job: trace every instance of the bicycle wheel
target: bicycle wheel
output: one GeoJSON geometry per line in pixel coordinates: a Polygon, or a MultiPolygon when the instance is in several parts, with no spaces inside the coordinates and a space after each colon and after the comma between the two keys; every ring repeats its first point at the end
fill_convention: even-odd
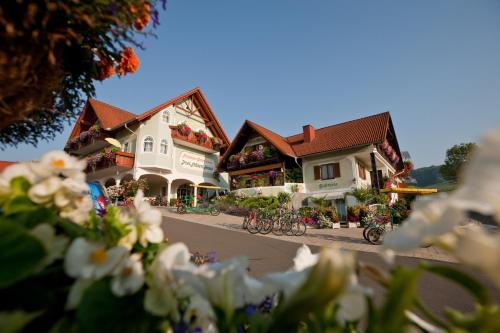
{"type": "Polygon", "coordinates": [[[283,235],[282,224],[283,223],[279,220],[275,220],[273,223],[272,232],[274,235],[280,236],[283,235]]]}
{"type": "Polygon", "coordinates": [[[248,222],[247,227],[247,231],[252,234],[254,234],[258,233],[260,229],[260,225],[259,221],[255,218],[251,218],[248,222]]]}
{"type": "Polygon", "coordinates": [[[249,216],[247,215],[245,216],[244,216],[243,220],[242,229],[245,229],[243,230],[247,229],[248,222],[249,220],[249,216]]]}
{"type": "Polygon", "coordinates": [[[186,212],[186,207],[183,205],[181,205],[177,207],[177,213],[181,214],[185,214],[187,211],[186,212]]]}
{"type": "Polygon", "coordinates": [[[264,234],[268,234],[272,231],[273,227],[273,221],[270,219],[266,217],[265,217],[261,219],[260,218],[260,223],[261,229],[260,227],[259,233],[264,234]]]}
{"type": "Polygon", "coordinates": [[[368,240],[371,244],[378,245],[382,244],[383,242],[385,232],[386,231],[382,228],[374,227],[376,228],[372,228],[367,232],[367,236],[368,240]]]}
{"type": "Polygon", "coordinates": [[[307,226],[304,222],[297,220],[293,223],[296,225],[294,229],[294,235],[297,236],[301,236],[305,234],[306,232],[307,226]]]}

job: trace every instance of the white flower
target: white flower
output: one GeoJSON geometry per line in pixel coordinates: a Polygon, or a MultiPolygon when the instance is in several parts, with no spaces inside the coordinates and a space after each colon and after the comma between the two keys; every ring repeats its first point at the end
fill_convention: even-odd
{"type": "Polygon", "coordinates": [[[149,203],[144,200],[144,195],[142,191],[143,190],[139,190],[136,195],[134,199],[134,205],[136,212],[136,217],[137,219],[136,226],[138,229],[139,240],[142,245],[146,246],[147,242],[154,243],[161,243],[164,239],[164,235],[161,226],[162,219],[160,211],[151,207],[149,203]]]}
{"type": "Polygon", "coordinates": [[[367,313],[368,307],[366,297],[372,295],[372,291],[359,285],[356,276],[353,274],[350,279],[350,282],[343,293],[337,301],[338,307],[336,315],[338,321],[342,323],[359,320],[367,313]]]}
{"type": "Polygon", "coordinates": [[[144,306],[145,310],[154,315],[159,316],[165,316],[169,314],[173,314],[177,311],[178,304],[173,292],[172,287],[168,285],[159,286],[153,285],[146,291],[144,301],[144,306]]]}
{"type": "Polygon", "coordinates": [[[496,233],[492,234],[487,233],[485,229],[479,226],[471,225],[458,231],[454,251],[454,255],[463,263],[469,266],[480,270],[496,284],[500,289],[500,234],[496,233]]]}
{"type": "Polygon", "coordinates": [[[69,178],[67,178],[62,181],[60,190],[55,193],[54,198],[54,202],[57,207],[64,207],[70,205],[73,199],[89,193],[89,188],[86,182],[69,178]]]}
{"type": "Polygon", "coordinates": [[[36,184],[31,187],[28,192],[28,197],[34,202],[38,204],[43,204],[48,203],[52,201],[53,197],[56,193],[56,192],[60,190],[62,185],[62,179],[56,176],[52,176],[47,178],[36,184]]]}
{"type": "Polygon", "coordinates": [[[140,255],[136,253],[122,260],[115,269],[113,273],[113,277],[111,283],[111,289],[115,295],[120,296],[128,295],[133,294],[139,290],[143,286],[144,282],[144,274],[143,267],[141,261],[140,255]]]}
{"type": "Polygon", "coordinates": [[[73,198],[71,204],[62,208],[60,212],[60,217],[67,218],[78,224],[82,224],[87,221],[88,221],[90,212],[94,208],[92,200],[89,195],[85,195],[73,198]]]}
{"type": "Polygon", "coordinates": [[[69,241],[66,237],[62,236],[56,236],[55,230],[53,226],[47,223],[43,223],[38,225],[29,232],[39,240],[40,240],[47,252],[47,255],[43,261],[42,268],[48,266],[54,261],[63,257],[64,250],[65,250],[69,241]]]}
{"type": "Polygon", "coordinates": [[[43,178],[47,178],[51,176],[57,176],[62,175],[65,177],[72,178],[84,181],[86,177],[84,171],[86,167],[86,163],[85,160],[79,160],[69,155],[63,151],[51,151],[42,156],[39,162],[32,165],[32,169],[34,173],[43,178]]]}
{"type": "Polygon", "coordinates": [[[203,332],[208,331],[210,326],[215,322],[215,314],[212,307],[209,302],[198,294],[192,295],[189,300],[189,304],[184,316],[184,321],[189,323],[193,323],[193,326],[201,328],[203,332]]]}
{"type": "Polygon", "coordinates": [[[307,245],[303,244],[297,251],[295,258],[293,259],[294,265],[293,270],[296,271],[301,271],[314,265],[317,263],[319,255],[317,254],[312,254],[312,253],[310,249],[307,245]]]}
{"type": "Polygon", "coordinates": [[[294,266],[287,272],[280,272],[267,274],[263,279],[268,284],[272,286],[276,291],[280,291],[284,293],[285,297],[288,297],[295,293],[303,284],[309,273],[310,268],[316,264],[318,260],[318,254],[313,254],[307,245],[304,244],[300,247],[299,247],[293,260],[294,266]]]}
{"type": "Polygon", "coordinates": [[[190,263],[190,256],[189,251],[186,245],[182,243],[176,243],[169,246],[158,254],[150,268],[152,275],[152,280],[147,282],[150,288],[146,291],[144,303],[145,309],[153,315],[164,316],[168,314],[172,315],[176,314],[177,302],[173,289],[179,288],[176,276],[174,276],[175,270],[190,270],[194,269],[194,265],[190,263]]]}
{"type": "Polygon", "coordinates": [[[65,271],[70,277],[77,278],[91,278],[98,279],[112,272],[128,251],[125,247],[117,246],[107,250],[104,245],[90,242],[82,238],[77,238],[71,244],[66,254],[64,265],[65,271]]]}
{"type": "Polygon", "coordinates": [[[487,215],[493,215],[500,224],[500,164],[500,129],[485,135],[480,146],[473,154],[464,172],[461,181],[462,185],[454,192],[447,197],[434,199],[435,200],[421,203],[417,201],[414,206],[414,210],[407,221],[398,229],[386,236],[381,250],[389,257],[393,256],[394,251],[403,251],[415,249],[423,245],[434,242],[448,250],[455,241],[453,234],[454,230],[464,223],[468,211],[475,211],[487,215]]]}
{"type": "Polygon", "coordinates": [[[4,170],[0,175],[0,195],[7,195],[11,193],[11,181],[15,178],[19,177],[23,177],[27,180],[32,184],[38,180],[37,176],[33,173],[29,165],[32,164],[29,162],[27,163],[18,163],[8,166],[4,170]]]}
{"type": "Polygon", "coordinates": [[[91,279],[87,279],[81,278],[77,280],[76,280],[74,284],[72,286],[69,292],[65,307],[66,307],[67,310],[72,310],[77,308],[77,307],[80,303],[82,298],[85,291],[95,280],[91,279]]]}

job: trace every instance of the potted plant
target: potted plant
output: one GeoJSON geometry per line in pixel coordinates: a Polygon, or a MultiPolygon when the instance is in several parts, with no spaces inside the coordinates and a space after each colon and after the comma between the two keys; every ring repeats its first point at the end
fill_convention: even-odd
{"type": "Polygon", "coordinates": [[[183,136],[188,137],[191,133],[192,131],[188,124],[184,122],[177,125],[177,129],[179,134],[183,136]]]}
{"type": "Polygon", "coordinates": [[[222,145],[222,140],[220,138],[216,137],[210,137],[211,143],[212,141],[212,145],[215,151],[216,150],[220,150],[220,149],[222,145]]]}
{"type": "Polygon", "coordinates": [[[199,144],[203,144],[207,142],[208,140],[208,135],[202,130],[200,130],[195,133],[195,134],[197,141],[199,144]]]}

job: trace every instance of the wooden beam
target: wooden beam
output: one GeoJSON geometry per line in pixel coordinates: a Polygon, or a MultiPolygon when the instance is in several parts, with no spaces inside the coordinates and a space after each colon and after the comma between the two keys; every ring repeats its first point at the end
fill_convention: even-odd
{"type": "Polygon", "coordinates": [[[230,176],[234,176],[252,173],[268,170],[279,168],[283,167],[283,162],[278,162],[280,163],[275,163],[273,164],[260,166],[241,170],[234,171],[229,173],[230,176]]]}

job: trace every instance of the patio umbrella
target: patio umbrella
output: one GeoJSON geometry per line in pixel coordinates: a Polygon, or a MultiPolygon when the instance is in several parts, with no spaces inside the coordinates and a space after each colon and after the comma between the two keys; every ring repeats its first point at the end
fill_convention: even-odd
{"type": "Polygon", "coordinates": [[[112,145],[116,147],[121,149],[121,143],[117,140],[113,138],[105,138],[105,142],[106,141],[112,145]]]}

